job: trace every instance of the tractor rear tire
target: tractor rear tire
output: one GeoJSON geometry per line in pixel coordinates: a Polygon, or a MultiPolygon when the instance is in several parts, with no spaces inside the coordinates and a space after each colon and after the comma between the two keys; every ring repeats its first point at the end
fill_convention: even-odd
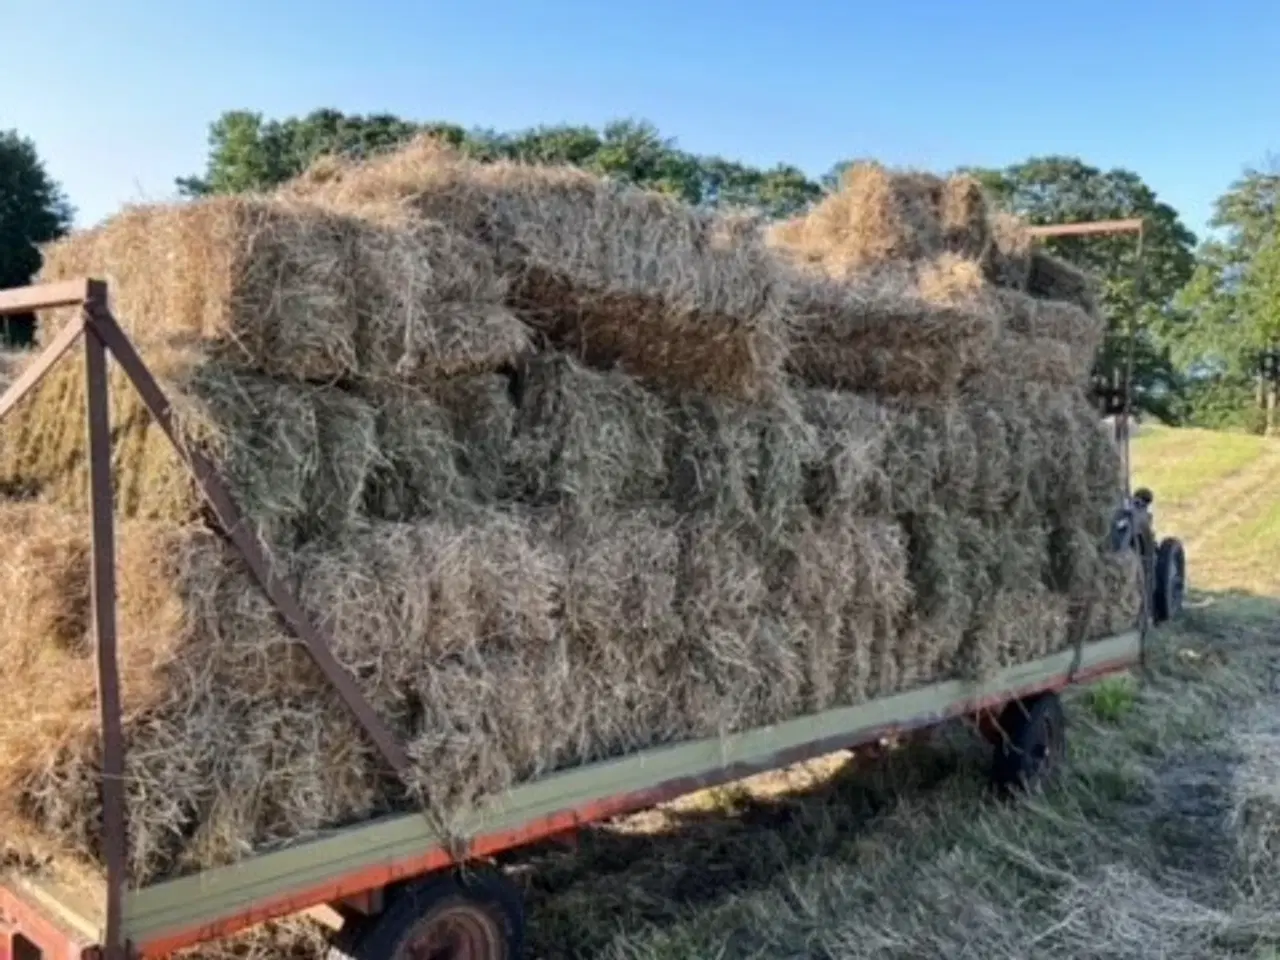
{"type": "Polygon", "coordinates": [[[1183,611],[1186,588],[1186,560],[1184,547],[1178,539],[1168,538],[1160,543],[1156,557],[1152,598],[1153,621],[1158,625],[1177,618],[1183,611]]]}

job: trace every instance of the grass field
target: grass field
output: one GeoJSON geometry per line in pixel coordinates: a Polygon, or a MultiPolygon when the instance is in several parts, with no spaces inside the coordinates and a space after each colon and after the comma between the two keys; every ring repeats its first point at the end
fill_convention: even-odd
{"type": "MultiPolygon", "coordinates": [[[[996,802],[985,785],[990,747],[960,726],[876,761],[839,756],[714,792],[583,835],[577,850],[544,851],[512,869],[527,891],[533,957],[620,960],[852,960],[856,958],[1229,958],[1280,960],[1280,651],[1280,444],[1249,437],[1155,429],[1135,443],[1135,483],[1154,488],[1158,531],[1184,539],[1198,593],[1181,625],[1155,633],[1146,675],[1114,679],[1068,696],[1069,760],[1057,784],[1042,797],[1015,803],[996,802]]],[[[263,955],[263,940],[235,948],[263,955]]]]}

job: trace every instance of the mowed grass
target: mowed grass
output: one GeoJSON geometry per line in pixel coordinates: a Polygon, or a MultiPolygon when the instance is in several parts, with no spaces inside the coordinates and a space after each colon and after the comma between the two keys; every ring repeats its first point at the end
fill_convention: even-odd
{"type": "Polygon", "coordinates": [[[1158,534],[1179,537],[1187,548],[1192,585],[1219,591],[1241,591],[1263,596],[1280,596],[1280,441],[1247,435],[1149,427],[1133,444],[1134,485],[1151,487],[1155,495],[1155,517],[1158,534]]]}

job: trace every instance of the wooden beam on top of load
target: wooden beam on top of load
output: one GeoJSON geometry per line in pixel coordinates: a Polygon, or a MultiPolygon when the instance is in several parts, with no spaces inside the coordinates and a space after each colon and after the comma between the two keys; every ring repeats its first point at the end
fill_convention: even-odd
{"type": "Polygon", "coordinates": [[[1111,233],[1137,233],[1142,231],[1144,222],[1141,218],[1030,226],[1027,229],[1031,236],[1040,238],[1089,235],[1111,233]]]}

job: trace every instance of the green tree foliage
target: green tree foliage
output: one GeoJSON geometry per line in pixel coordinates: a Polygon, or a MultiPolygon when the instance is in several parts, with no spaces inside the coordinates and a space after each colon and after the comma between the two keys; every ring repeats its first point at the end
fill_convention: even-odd
{"type": "Polygon", "coordinates": [[[1180,336],[1187,319],[1177,306],[1177,294],[1195,273],[1195,237],[1171,206],[1160,201],[1153,190],[1134,172],[1120,169],[1105,171],[1068,156],[1036,157],[1000,170],[973,170],[998,204],[1036,225],[1143,217],[1145,226],[1142,272],[1138,274],[1136,237],[1130,234],[1054,238],[1045,242],[1049,250],[1101,278],[1109,331],[1098,365],[1106,371],[1126,362],[1129,347],[1128,330],[1134,324],[1134,398],[1139,407],[1169,421],[1178,417],[1182,384],[1173,360],[1171,344],[1180,336]]]}
{"type": "MultiPolygon", "coordinates": [[[[74,214],[59,186],[48,174],[31,141],[11,130],[0,132],[0,288],[25,285],[39,269],[41,261],[38,245],[57,238],[69,229],[74,214]]],[[[11,343],[29,343],[32,337],[34,317],[12,317],[0,330],[0,337],[11,343]]]]}
{"type": "Polygon", "coordinates": [[[749,207],[775,218],[796,213],[821,194],[822,188],[793,166],[781,165],[765,170],[720,158],[688,154],[650,124],[625,120],[609,124],[601,130],[580,126],[545,126],[512,133],[465,129],[454,124],[418,124],[387,115],[349,116],[329,109],[299,117],[268,121],[259,114],[241,111],[225,113],[210,127],[208,164],[202,176],[179,179],[179,189],[189,196],[271,189],[301,172],[323,154],[364,157],[398,145],[418,134],[429,131],[483,161],[503,158],[532,162],[569,164],[674,196],[694,205],[749,207]]]}
{"type": "Polygon", "coordinates": [[[1195,273],[1178,298],[1178,306],[1185,319],[1179,331],[1175,355],[1198,387],[1191,397],[1191,420],[1198,425],[1213,427],[1229,425],[1261,430],[1265,419],[1258,414],[1255,373],[1258,350],[1280,343],[1280,173],[1250,168],[1216,202],[1211,225],[1219,234],[1200,248],[1195,273]]]}

